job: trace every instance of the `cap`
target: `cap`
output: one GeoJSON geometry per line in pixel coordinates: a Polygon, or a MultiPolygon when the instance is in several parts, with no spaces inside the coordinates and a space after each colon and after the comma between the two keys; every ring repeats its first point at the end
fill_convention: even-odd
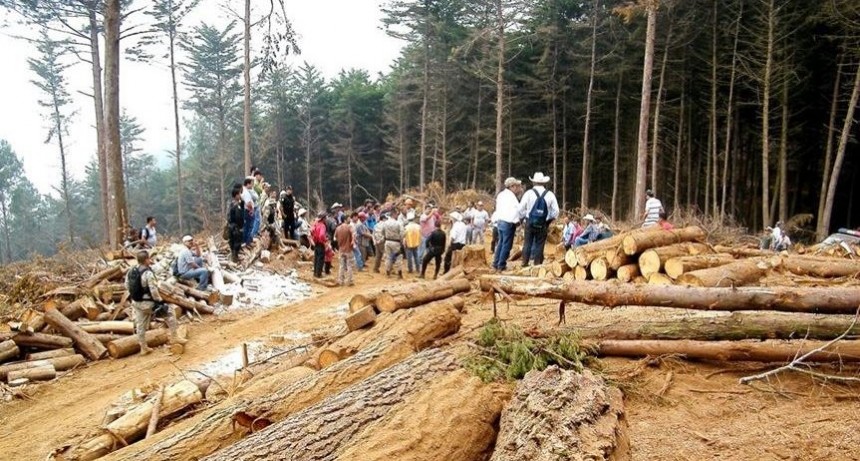
{"type": "Polygon", "coordinates": [[[186,235],[182,238],[182,242],[185,243],[192,241],[193,241],[193,237],[190,235],[186,235]]]}
{"type": "Polygon", "coordinates": [[[521,181],[520,181],[513,177],[509,177],[505,180],[504,184],[506,188],[515,185],[521,184],[521,181]]]}

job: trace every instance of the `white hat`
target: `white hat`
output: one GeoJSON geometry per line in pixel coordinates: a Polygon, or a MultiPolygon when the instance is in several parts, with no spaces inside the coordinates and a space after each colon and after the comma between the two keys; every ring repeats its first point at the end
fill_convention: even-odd
{"type": "Polygon", "coordinates": [[[529,178],[532,183],[537,184],[544,184],[549,183],[551,179],[547,176],[546,176],[541,172],[536,172],[533,177],[529,178]]]}
{"type": "Polygon", "coordinates": [[[459,212],[455,211],[450,213],[451,218],[455,221],[462,221],[463,217],[459,212]]]}
{"type": "Polygon", "coordinates": [[[595,221],[595,219],[593,215],[589,213],[582,217],[582,220],[587,221],[595,221]]]}
{"type": "Polygon", "coordinates": [[[186,235],[182,238],[182,242],[185,243],[189,242],[193,240],[193,237],[190,235],[186,235]]]}
{"type": "Polygon", "coordinates": [[[520,181],[513,177],[509,177],[505,180],[504,184],[506,188],[510,187],[517,184],[521,184],[521,181],[520,181]]]}
{"type": "Polygon", "coordinates": [[[343,207],[343,205],[338,202],[335,202],[331,207],[332,209],[340,207],[343,207]]]}
{"type": "Polygon", "coordinates": [[[406,216],[406,219],[410,221],[414,220],[416,216],[415,215],[414,211],[409,211],[406,216]]]}
{"type": "Polygon", "coordinates": [[[308,211],[304,208],[300,208],[298,212],[298,216],[302,216],[306,214],[307,212],[308,211]]]}

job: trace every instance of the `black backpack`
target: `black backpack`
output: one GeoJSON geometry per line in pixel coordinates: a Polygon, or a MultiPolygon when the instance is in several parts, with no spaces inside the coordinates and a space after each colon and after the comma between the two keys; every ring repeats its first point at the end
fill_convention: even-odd
{"type": "Polygon", "coordinates": [[[175,258],[172,262],[170,268],[171,266],[171,274],[175,277],[179,277],[182,275],[179,273],[178,264],[178,258],[175,258]]]}
{"type": "Polygon", "coordinates": [[[148,294],[147,290],[143,287],[142,280],[142,275],[151,269],[148,267],[141,271],[139,267],[134,267],[129,272],[128,278],[129,280],[128,284],[130,297],[133,301],[141,302],[146,298],[148,294]]]}
{"type": "Polygon", "coordinates": [[[147,227],[143,227],[141,230],[140,235],[141,239],[146,240],[148,240],[150,237],[150,233],[147,227]]]}
{"type": "Polygon", "coordinates": [[[545,190],[541,195],[536,190],[532,189],[538,197],[531,210],[528,217],[528,223],[531,227],[538,228],[543,228],[546,226],[548,217],[548,209],[545,197],[549,191],[545,190]]]}

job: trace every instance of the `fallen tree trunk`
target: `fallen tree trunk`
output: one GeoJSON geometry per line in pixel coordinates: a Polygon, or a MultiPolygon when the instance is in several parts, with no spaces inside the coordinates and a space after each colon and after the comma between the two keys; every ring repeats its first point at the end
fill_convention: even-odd
{"type": "Polygon", "coordinates": [[[860,275],[860,261],[841,258],[792,255],[782,258],[782,266],[787,270],[795,274],[825,278],[842,277],[855,277],[860,275]]]}
{"type": "Polygon", "coordinates": [[[345,321],[348,331],[352,332],[363,328],[373,323],[376,318],[376,313],[373,306],[367,306],[349,315],[345,319],[345,321]]]}
{"type": "Polygon", "coordinates": [[[564,283],[536,280],[529,278],[487,275],[480,278],[481,290],[489,291],[497,287],[508,294],[541,297],[612,307],[625,306],[656,306],[718,311],[765,310],[835,314],[854,314],[860,304],[860,291],[856,288],[833,287],[829,288],[761,287],[709,288],[686,286],[656,286],[603,282],[580,282],[564,283]]]}
{"type": "Polygon", "coordinates": [[[6,379],[9,372],[33,368],[48,365],[52,365],[56,371],[66,371],[86,363],[85,357],[81,355],[73,355],[71,356],[66,356],[34,361],[18,362],[8,364],[0,366],[0,379],[6,379]]]}
{"type": "Polygon", "coordinates": [[[382,290],[373,293],[363,294],[359,294],[355,295],[350,299],[349,304],[349,312],[354,313],[363,308],[369,306],[374,306],[376,298],[382,290]]]}
{"type": "Polygon", "coordinates": [[[621,245],[625,236],[631,233],[622,233],[606,239],[582,245],[573,249],[576,259],[577,265],[587,267],[595,258],[605,256],[606,251],[616,249],[621,245]]]}
{"type": "Polygon", "coordinates": [[[181,289],[175,288],[162,282],[159,286],[159,293],[160,295],[166,303],[174,304],[184,309],[201,314],[214,314],[214,308],[202,302],[186,298],[181,289]],[[178,290],[179,292],[173,291],[178,290]]]}
{"type": "Polygon", "coordinates": [[[316,404],[291,415],[285,419],[247,437],[241,441],[203,459],[209,461],[227,460],[232,461],[270,459],[320,461],[336,459],[337,452],[346,448],[359,432],[384,416],[409,396],[420,390],[434,379],[458,368],[455,357],[439,350],[428,350],[376,374],[367,379],[328,397],[316,404]],[[306,430],[310,427],[318,428],[315,430],[306,430]]]}
{"type": "MultiPolygon", "coordinates": [[[[136,335],[133,335],[114,340],[106,344],[108,351],[111,357],[116,359],[128,356],[140,352],[140,344],[136,335]]],[[[145,332],[145,338],[146,342],[149,347],[158,347],[167,343],[170,338],[168,329],[160,329],[152,330],[145,332]]]]}
{"type": "Polygon", "coordinates": [[[854,316],[806,314],[808,313],[754,312],[738,311],[725,315],[702,317],[690,317],[686,316],[669,319],[655,319],[644,322],[619,320],[609,324],[593,328],[574,328],[581,337],[587,339],[632,340],[675,340],[684,339],[706,341],[725,341],[749,339],[795,339],[830,340],[838,337],[847,331],[850,336],[860,336],[860,325],[851,326],[854,316]]]}
{"type": "MultiPolygon", "coordinates": [[[[727,341],[658,340],[657,340],[606,340],[590,345],[597,355],[634,358],[665,355],[682,356],[689,359],[720,361],[790,362],[797,357],[824,346],[827,342],[819,341],[767,341],[761,342],[727,341]]],[[[824,351],[816,352],[806,359],[805,363],[827,363],[860,362],[860,340],[843,340],[834,344],[824,351]]]]}
{"type": "Polygon", "coordinates": [[[410,284],[396,290],[390,291],[385,291],[379,294],[375,303],[381,312],[393,312],[402,309],[414,307],[434,301],[451,297],[457,294],[469,291],[471,288],[471,283],[466,279],[457,279],[452,281],[434,282],[430,282],[422,284],[410,284]]]}
{"type": "Polygon", "coordinates": [[[36,333],[43,329],[46,325],[43,313],[32,309],[27,309],[22,315],[20,319],[21,320],[21,324],[18,330],[27,333],[36,333]]]}
{"type": "Polygon", "coordinates": [[[68,348],[72,347],[74,343],[72,339],[64,336],[40,333],[24,334],[26,333],[19,333],[12,337],[12,340],[20,347],[28,347],[40,349],[55,349],[68,348]]]}
{"type": "Polygon", "coordinates": [[[93,275],[93,276],[81,283],[81,287],[88,289],[93,289],[97,285],[103,281],[117,279],[123,276],[124,270],[119,266],[112,266],[93,275]]]}
{"type": "Polygon", "coordinates": [[[779,260],[750,259],[736,261],[725,265],[685,273],[678,277],[677,281],[682,284],[699,287],[739,287],[755,283],[767,275],[770,270],[779,264],[779,260]]]}
{"type": "Polygon", "coordinates": [[[114,333],[126,335],[134,334],[134,322],[130,321],[101,321],[99,322],[94,322],[78,323],[77,325],[84,331],[88,333],[114,333]]]}
{"type": "Polygon", "coordinates": [[[707,237],[705,233],[698,225],[670,230],[656,229],[650,229],[628,234],[623,238],[622,245],[624,253],[631,256],[641,253],[652,248],[661,247],[673,244],[687,242],[702,242],[707,237]]]}
{"type": "Polygon", "coordinates": [[[444,274],[438,277],[435,281],[449,281],[454,280],[460,277],[465,277],[465,271],[462,265],[457,265],[444,274]]]}
{"type": "Polygon", "coordinates": [[[11,382],[23,379],[25,379],[30,382],[35,381],[44,381],[56,378],[56,370],[52,364],[45,364],[39,366],[7,372],[7,381],[11,382]]]}
{"type": "Polygon", "coordinates": [[[672,258],[710,253],[711,251],[710,246],[700,243],[681,243],[662,247],[649,249],[643,252],[639,257],[638,261],[641,275],[647,278],[652,274],[657,273],[662,271],[665,263],[672,258]]]}
{"type": "Polygon", "coordinates": [[[17,358],[20,352],[19,347],[13,340],[9,339],[2,342],[0,342],[0,362],[4,362],[14,358],[17,358]]]}
{"type": "Polygon", "coordinates": [[[630,460],[630,444],[621,391],[608,386],[603,379],[586,370],[581,373],[561,370],[554,365],[544,370],[529,372],[518,385],[511,402],[503,412],[499,426],[499,434],[491,461],[555,461],[560,459],[579,460],[630,460]]]}
{"type": "Polygon", "coordinates": [[[703,255],[675,257],[665,261],[664,267],[667,275],[673,279],[676,279],[685,273],[703,269],[718,267],[731,263],[735,261],[734,257],[728,254],[714,254],[712,255],[703,255]]]}
{"type": "MultiPolygon", "coordinates": [[[[211,306],[219,302],[220,298],[220,291],[214,291],[208,292],[199,290],[195,288],[180,284],[176,286],[188,297],[204,302],[208,305],[211,306]]],[[[223,288],[223,279],[221,285],[223,288]]]]}
{"type": "MultiPolygon", "coordinates": [[[[108,456],[106,460],[136,461],[142,459],[153,461],[165,461],[194,460],[235,443],[247,434],[246,428],[255,432],[290,415],[307,408],[413,355],[417,349],[452,333],[450,328],[441,329],[436,325],[425,325],[414,318],[401,326],[402,335],[381,337],[352,356],[295,382],[282,384],[264,395],[244,399],[241,392],[234,397],[190,420],[182,423],[177,430],[158,433],[139,447],[133,445],[108,456]],[[440,336],[432,338],[433,331],[440,336]]],[[[445,318],[454,319],[459,328],[459,313],[450,309],[445,318]]],[[[393,315],[421,312],[420,308],[397,312],[393,315]]]]}
{"type": "Polygon", "coordinates": [[[107,355],[107,350],[100,342],[67,318],[59,311],[54,310],[45,311],[45,318],[46,322],[59,332],[68,337],[72,338],[77,348],[85,355],[92,360],[99,360],[107,355]]]}
{"type": "Polygon", "coordinates": [[[426,387],[407,399],[378,421],[369,426],[350,442],[348,446],[337,455],[336,460],[388,461],[393,460],[428,461],[445,460],[470,461],[485,460],[491,452],[496,435],[496,428],[504,403],[511,397],[506,388],[498,385],[486,385],[464,370],[458,370],[434,380],[426,387]]]}
{"type": "Polygon", "coordinates": [[[36,353],[30,353],[25,356],[25,360],[30,361],[38,360],[75,355],[74,349],[70,348],[66,348],[60,349],[36,353]]]}

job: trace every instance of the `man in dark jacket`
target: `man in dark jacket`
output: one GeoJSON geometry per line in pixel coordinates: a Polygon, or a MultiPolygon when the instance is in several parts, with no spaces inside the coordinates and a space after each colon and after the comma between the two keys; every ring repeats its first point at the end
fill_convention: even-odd
{"type": "Polygon", "coordinates": [[[281,211],[283,220],[283,226],[284,238],[288,239],[297,240],[296,232],[295,199],[293,195],[293,190],[291,186],[287,186],[280,200],[281,211]]]}
{"type": "Polygon", "coordinates": [[[242,187],[234,188],[232,197],[233,201],[230,206],[228,213],[228,228],[229,244],[231,251],[231,260],[236,264],[239,260],[239,254],[243,241],[243,230],[246,216],[245,209],[242,199],[242,187]]]}
{"type": "Polygon", "coordinates": [[[425,278],[425,273],[430,261],[435,259],[435,272],[434,279],[438,277],[442,261],[442,256],[445,252],[447,236],[441,228],[442,223],[440,219],[435,222],[435,230],[430,234],[426,240],[426,250],[422,263],[420,278],[425,278]]]}

